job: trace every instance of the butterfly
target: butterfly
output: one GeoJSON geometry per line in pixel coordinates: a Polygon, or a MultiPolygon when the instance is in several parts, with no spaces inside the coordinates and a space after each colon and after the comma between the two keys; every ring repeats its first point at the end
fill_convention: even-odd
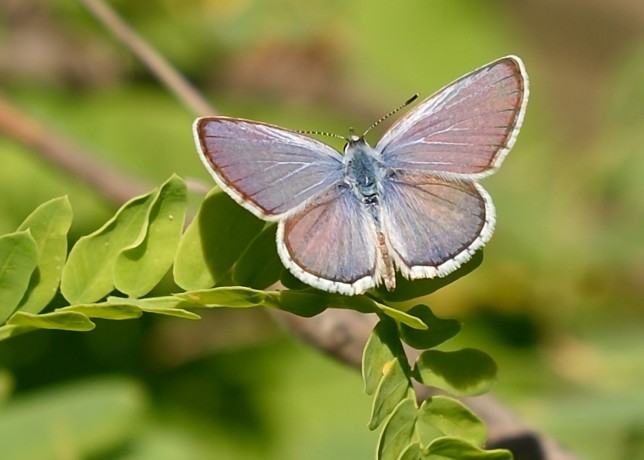
{"type": "Polygon", "coordinates": [[[460,78],[423,101],[392,125],[374,147],[351,131],[342,154],[330,146],[298,132],[256,121],[218,116],[197,119],[193,127],[196,145],[203,163],[218,185],[239,204],[261,219],[277,222],[276,243],[280,259],[295,277],[316,288],[347,295],[356,295],[383,283],[388,290],[396,289],[396,269],[409,279],[442,277],[456,270],[490,239],[495,225],[495,209],[488,193],[478,182],[498,169],[515,142],[524,117],[528,98],[528,78],[524,65],[518,57],[508,56],[486,65],[460,78]]]}

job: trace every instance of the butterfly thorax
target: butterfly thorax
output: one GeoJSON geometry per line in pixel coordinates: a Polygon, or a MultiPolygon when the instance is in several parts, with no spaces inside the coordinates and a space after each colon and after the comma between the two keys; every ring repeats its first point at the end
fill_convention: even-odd
{"type": "Polygon", "coordinates": [[[345,182],[355,190],[362,198],[365,203],[369,204],[377,202],[382,172],[382,166],[378,152],[371,147],[361,138],[351,138],[345,149],[344,161],[345,169],[345,182]]]}
{"type": "Polygon", "coordinates": [[[344,164],[345,168],[345,176],[344,180],[362,200],[368,213],[373,221],[379,256],[377,264],[378,279],[383,281],[388,290],[395,290],[395,271],[393,261],[390,255],[382,223],[380,206],[381,184],[385,169],[379,153],[367,144],[363,139],[352,136],[345,148],[344,164]]]}

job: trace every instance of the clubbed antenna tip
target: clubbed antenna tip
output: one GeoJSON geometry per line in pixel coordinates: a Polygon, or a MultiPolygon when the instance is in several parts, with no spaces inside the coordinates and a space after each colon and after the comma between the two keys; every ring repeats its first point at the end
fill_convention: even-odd
{"type": "Polygon", "coordinates": [[[366,136],[368,133],[385,120],[401,110],[410,104],[414,101],[420,96],[416,93],[401,105],[376,121],[363,133],[362,137],[366,136]]]}

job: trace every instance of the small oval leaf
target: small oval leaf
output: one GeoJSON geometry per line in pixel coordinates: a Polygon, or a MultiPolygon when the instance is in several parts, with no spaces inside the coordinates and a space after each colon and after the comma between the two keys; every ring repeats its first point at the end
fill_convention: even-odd
{"type": "Polygon", "coordinates": [[[94,329],[95,325],[91,320],[81,313],[71,311],[65,312],[60,312],[56,311],[54,312],[38,315],[22,312],[16,312],[9,320],[8,324],[16,326],[29,327],[44,329],[53,329],[73,331],[88,331],[94,329]]]}
{"type": "Polygon", "coordinates": [[[419,318],[405,312],[389,306],[382,304],[378,302],[375,302],[378,308],[386,315],[394,319],[398,322],[407,326],[412,329],[423,330],[427,330],[428,326],[419,318]]]}
{"type": "Polygon", "coordinates": [[[262,291],[243,287],[219,287],[210,289],[186,292],[174,295],[177,297],[205,307],[221,307],[242,308],[257,307],[265,304],[268,299],[268,294],[262,291]]]}
{"type": "Polygon", "coordinates": [[[28,230],[0,236],[0,324],[4,324],[16,309],[27,290],[32,274],[37,266],[38,254],[37,244],[28,230]]]}
{"type": "Polygon", "coordinates": [[[205,289],[214,285],[226,275],[243,252],[264,226],[264,222],[245,210],[219,189],[215,188],[209,194],[202,203],[196,217],[186,231],[181,239],[174,264],[174,274],[175,282],[184,289],[189,290],[205,289]]]}
{"type": "Polygon", "coordinates": [[[77,304],[57,309],[56,312],[78,312],[90,318],[97,318],[115,320],[125,320],[138,318],[142,316],[142,310],[136,306],[123,304],[115,304],[104,302],[97,304],[77,304]]]}
{"type": "Polygon", "coordinates": [[[420,354],[416,362],[414,373],[418,380],[425,385],[436,387],[458,396],[475,396],[487,392],[494,384],[496,380],[497,368],[496,364],[490,356],[480,350],[469,348],[449,352],[434,350],[428,350],[420,354]]]}
{"type": "Polygon", "coordinates": [[[365,387],[365,393],[369,395],[373,394],[377,389],[384,374],[384,370],[387,363],[391,362],[397,357],[405,357],[404,351],[398,337],[398,332],[394,322],[390,320],[381,320],[375,327],[368,340],[363,351],[362,362],[362,374],[365,387]]]}
{"type": "Polygon", "coordinates": [[[438,345],[458,334],[461,328],[461,324],[458,320],[452,319],[442,319],[435,316],[430,308],[425,305],[417,305],[406,312],[408,314],[418,318],[428,327],[424,330],[416,328],[412,328],[403,323],[400,326],[401,338],[409,345],[417,349],[428,349],[438,345]]]}
{"type": "Polygon", "coordinates": [[[314,316],[322,312],[329,306],[327,295],[322,295],[318,292],[300,291],[285,290],[275,294],[275,298],[272,302],[276,308],[293,313],[299,316],[308,317],[314,316]]]}
{"type": "Polygon", "coordinates": [[[413,398],[405,398],[396,406],[391,416],[384,427],[379,437],[377,451],[377,460],[398,460],[403,452],[407,450],[410,444],[417,444],[416,428],[416,418],[418,409],[413,398]]]}
{"type": "Polygon", "coordinates": [[[72,222],[72,209],[67,197],[60,197],[42,204],[33,211],[20,225],[19,230],[29,230],[37,245],[38,249],[37,266],[31,277],[27,290],[18,307],[20,311],[31,313],[38,313],[44,309],[53,298],[59,287],[61,275],[67,254],[67,234],[72,222]]]}
{"type": "MultiPolygon", "coordinates": [[[[424,401],[419,410],[418,415],[419,422],[426,424],[437,430],[445,436],[460,438],[477,446],[482,447],[487,437],[487,429],[482,420],[468,409],[464,404],[457,400],[446,396],[438,395],[430,398],[424,401]]],[[[429,443],[429,440],[425,440],[424,444],[429,443]]]]}
{"type": "Polygon", "coordinates": [[[145,236],[150,209],[158,196],[159,189],[145,195],[133,199],[123,205],[109,221],[96,231],[79,239],[72,249],[62,273],[61,286],[61,291],[64,297],[72,304],[81,303],[92,303],[104,297],[114,289],[113,277],[115,261],[123,249],[131,246],[137,241],[141,241],[145,236]]]}
{"type": "Polygon", "coordinates": [[[423,459],[432,460],[513,460],[512,454],[508,451],[503,449],[498,449],[486,451],[457,438],[444,437],[437,439],[428,446],[423,453],[424,455],[423,459]]]}
{"type": "Polygon", "coordinates": [[[283,267],[281,262],[277,253],[275,241],[276,235],[276,225],[272,224],[265,227],[251,242],[241,255],[233,268],[232,278],[235,284],[246,286],[256,289],[264,289],[272,285],[278,281],[283,267]]]}
{"type": "Polygon", "coordinates": [[[383,375],[376,390],[372,407],[371,417],[368,426],[370,430],[375,430],[393,411],[398,404],[411,392],[413,398],[413,391],[406,370],[407,367],[398,358],[394,358],[393,360],[386,362],[383,368],[383,375]]]}
{"type": "Polygon", "coordinates": [[[175,175],[163,184],[157,197],[151,208],[144,238],[123,249],[116,259],[114,267],[114,284],[117,289],[131,297],[138,298],[148,293],[159,283],[170,267],[173,261],[184,224],[187,202],[187,193],[185,184],[182,179],[175,175]]]}
{"type": "Polygon", "coordinates": [[[422,460],[422,453],[421,448],[419,443],[414,443],[409,445],[405,449],[400,455],[397,460],[422,460]]]}

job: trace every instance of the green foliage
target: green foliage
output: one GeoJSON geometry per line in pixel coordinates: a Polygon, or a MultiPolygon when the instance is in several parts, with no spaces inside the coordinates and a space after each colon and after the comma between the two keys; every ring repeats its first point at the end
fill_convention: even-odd
{"type": "Polygon", "coordinates": [[[174,264],[174,277],[178,285],[186,290],[203,289],[214,285],[229,284],[230,271],[240,255],[263,228],[264,222],[247,212],[226,195],[218,189],[214,189],[206,198],[196,216],[181,239],[174,264]]]}
{"type": "Polygon", "coordinates": [[[71,303],[85,303],[94,302],[104,297],[114,289],[114,278],[116,264],[122,253],[132,249],[144,241],[149,223],[151,209],[159,197],[160,190],[157,189],[145,195],[133,199],[128,202],[107,222],[102,227],[91,234],[80,238],[72,248],[62,274],[61,291],[64,297],[71,303]]]}
{"type": "Polygon", "coordinates": [[[418,317],[426,327],[420,331],[419,328],[411,328],[405,324],[400,324],[400,330],[401,338],[409,345],[417,349],[427,349],[438,345],[458,334],[460,330],[461,326],[459,321],[454,319],[441,319],[435,316],[431,310],[423,305],[417,305],[407,311],[407,313],[418,317]]]}
{"type": "Polygon", "coordinates": [[[20,302],[19,309],[24,312],[38,313],[47,306],[54,296],[60,283],[61,275],[67,253],[67,236],[72,220],[72,209],[67,197],[62,197],[43,204],[34,210],[19,227],[18,230],[29,230],[36,243],[38,256],[36,269],[32,273],[27,291],[20,302]]]}
{"type": "Polygon", "coordinates": [[[148,293],[161,280],[172,264],[185,220],[187,195],[185,183],[175,175],[159,188],[159,192],[152,205],[146,222],[136,241],[121,251],[116,258],[113,270],[114,286],[120,291],[132,297],[137,298],[148,293]]]}
{"type": "Polygon", "coordinates": [[[463,396],[475,396],[487,392],[494,383],[497,370],[496,365],[490,356],[479,350],[467,348],[455,351],[447,352],[436,350],[427,350],[420,355],[416,363],[415,372],[420,382],[463,396]]]}
{"type": "MultiPolygon", "coordinates": [[[[447,396],[434,396],[418,406],[412,380],[461,396],[480,394],[490,388],[496,376],[496,366],[490,357],[481,351],[466,348],[450,352],[432,349],[459,333],[461,325],[457,320],[437,318],[427,306],[420,304],[406,311],[388,304],[425,295],[447,284],[451,278],[441,280],[401,281],[395,294],[378,288],[361,297],[332,294],[297,283],[285,276],[275,249],[275,225],[266,225],[239,206],[226,195],[216,190],[207,196],[194,219],[182,235],[187,205],[186,186],[181,178],[173,176],[152,192],[128,201],[99,229],[77,241],[65,262],[67,232],[71,223],[71,207],[65,198],[54,199],[37,208],[20,226],[20,231],[0,237],[0,315],[0,340],[37,329],[57,329],[71,331],[88,331],[95,328],[94,319],[121,320],[139,318],[144,312],[187,319],[201,318],[193,310],[203,308],[243,308],[266,307],[284,310],[303,316],[313,316],[329,308],[342,308],[364,313],[375,313],[380,319],[365,347],[362,370],[366,394],[374,395],[368,429],[382,428],[377,447],[377,458],[383,460],[508,458],[506,452],[481,450],[487,432],[480,419],[459,402],[447,396]],[[144,297],[161,282],[173,263],[174,281],[186,291],[172,294],[144,297]],[[70,304],[45,313],[40,313],[53,297],[59,284],[62,295],[70,304]],[[402,342],[421,351],[413,368],[409,363],[402,342]],[[295,289],[265,290],[280,279],[295,289]]],[[[452,276],[452,281],[476,268],[482,260],[479,255],[452,276]]]]}
{"type": "Polygon", "coordinates": [[[29,231],[25,230],[0,237],[0,319],[3,323],[15,310],[28,287],[31,276],[37,265],[38,258],[37,245],[29,231]]]}
{"type": "MultiPolygon", "coordinates": [[[[416,380],[458,395],[470,395],[479,394],[490,386],[496,374],[496,367],[489,356],[477,350],[464,349],[448,353],[435,350],[426,350],[421,353],[414,369],[410,368],[402,343],[408,338],[402,332],[406,326],[397,323],[388,317],[383,316],[369,338],[363,357],[363,377],[366,394],[374,394],[369,428],[373,430],[384,423],[378,443],[377,460],[401,459],[408,460],[433,459],[511,459],[511,454],[503,450],[486,451],[482,449],[487,433],[486,427],[481,420],[459,401],[451,397],[438,395],[426,399],[418,408],[412,380],[416,380]],[[451,355],[455,357],[454,362],[450,360],[451,355]]],[[[454,335],[461,326],[452,320],[438,318],[425,305],[419,305],[411,309],[416,316],[427,320],[427,328],[421,331],[415,330],[410,339],[418,349],[423,342],[435,347],[454,335]],[[436,337],[432,341],[427,337],[435,333],[436,337]]]]}

